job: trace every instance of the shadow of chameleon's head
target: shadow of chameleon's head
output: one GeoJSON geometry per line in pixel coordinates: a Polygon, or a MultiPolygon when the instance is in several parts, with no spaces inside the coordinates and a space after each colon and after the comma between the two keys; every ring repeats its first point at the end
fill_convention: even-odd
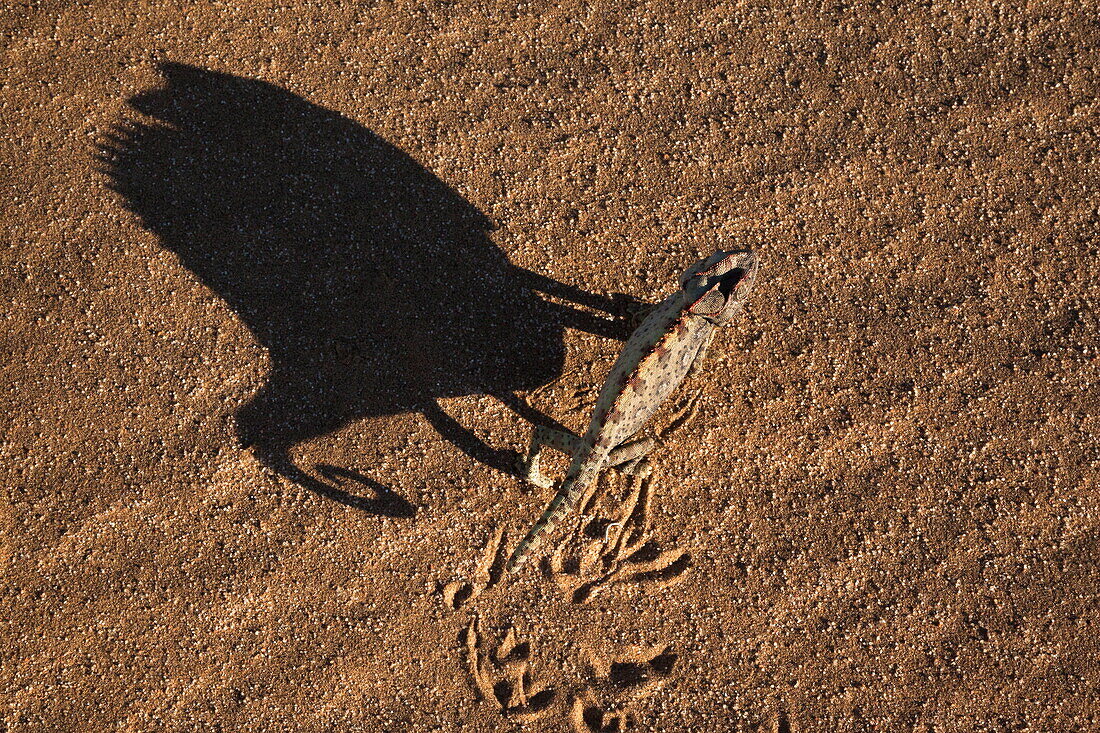
{"type": "Polygon", "coordinates": [[[687,311],[705,318],[720,326],[728,325],[742,309],[753,287],[759,264],[757,256],[752,251],[719,251],[685,269],[680,280],[682,289],[690,306],[687,311]]]}

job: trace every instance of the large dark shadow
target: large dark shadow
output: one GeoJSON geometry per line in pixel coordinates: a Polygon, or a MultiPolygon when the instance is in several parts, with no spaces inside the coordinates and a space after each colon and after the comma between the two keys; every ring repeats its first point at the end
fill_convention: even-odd
{"type": "Polygon", "coordinates": [[[421,411],[441,434],[474,458],[507,471],[513,455],[492,449],[438,407],[437,398],[478,393],[496,395],[528,420],[550,422],[515,397],[514,391],[533,389],[559,376],[563,361],[564,325],[622,338],[622,322],[592,312],[621,313],[627,301],[594,296],[512,265],[486,235],[492,225],[482,213],[410,157],[358,123],[268,83],[177,64],[163,64],[163,85],[129,100],[147,119],[119,127],[100,148],[100,159],[113,187],[142,221],[206,285],[226,301],[271,355],[269,380],[237,415],[238,437],[275,470],[330,498],[376,513],[409,517],[414,508],[389,489],[349,470],[317,466],[326,483],[290,462],[289,448],[365,416],[421,411]],[[377,497],[363,499],[340,488],[344,478],[372,488],[377,497]]]}

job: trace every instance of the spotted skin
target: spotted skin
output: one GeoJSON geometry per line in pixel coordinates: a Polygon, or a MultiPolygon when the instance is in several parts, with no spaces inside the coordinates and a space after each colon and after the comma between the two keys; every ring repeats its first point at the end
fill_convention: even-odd
{"type": "Polygon", "coordinates": [[[526,462],[528,476],[537,475],[538,442],[557,447],[574,446],[572,460],[554,498],[508,559],[507,570],[515,573],[572,507],[601,470],[614,462],[616,454],[624,454],[622,447],[636,433],[692,370],[696,362],[706,351],[717,327],[729,325],[742,308],[754,284],[759,262],[752,252],[720,251],[686,269],[680,280],[681,288],[655,307],[629,338],[599,393],[588,430],[579,439],[562,436],[554,440],[542,440],[538,431],[526,462]]]}

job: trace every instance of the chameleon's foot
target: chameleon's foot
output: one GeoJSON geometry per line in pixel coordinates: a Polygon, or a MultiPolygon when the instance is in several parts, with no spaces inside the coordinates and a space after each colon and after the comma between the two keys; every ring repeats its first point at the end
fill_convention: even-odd
{"type": "Polygon", "coordinates": [[[617,333],[615,337],[626,341],[656,306],[651,303],[644,302],[626,294],[616,293],[611,298],[613,305],[609,312],[615,319],[617,333]]]}
{"type": "Polygon", "coordinates": [[[522,458],[517,459],[516,466],[518,475],[524,480],[534,485],[544,489],[551,489],[554,485],[553,480],[542,474],[536,457],[534,460],[526,460],[522,458]]]}
{"type": "Polygon", "coordinates": [[[613,304],[612,309],[613,315],[632,321],[635,325],[643,319],[655,307],[654,304],[645,302],[625,293],[613,293],[611,299],[613,304]]]}
{"type": "Polygon", "coordinates": [[[581,442],[579,437],[567,432],[543,426],[536,426],[532,432],[532,441],[526,457],[521,459],[516,463],[519,476],[525,480],[543,489],[551,489],[554,485],[553,480],[543,475],[540,469],[540,460],[542,451],[546,446],[570,454],[575,453],[580,447],[581,442]]]}
{"type": "Polygon", "coordinates": [[[648,478],[652,473],[652,464],[646,457],[640,457],[621,465],[617,468],[624,474],[641,478],[648,478]]]}
{"type": "Polygon", "coordinates": [[[608,459],[608,465],[614,467],[624,473],[634,475],[637,468],[654,447],[655,441],[651,438],[644,438],[621,445],[610,452],[608,459]]]}

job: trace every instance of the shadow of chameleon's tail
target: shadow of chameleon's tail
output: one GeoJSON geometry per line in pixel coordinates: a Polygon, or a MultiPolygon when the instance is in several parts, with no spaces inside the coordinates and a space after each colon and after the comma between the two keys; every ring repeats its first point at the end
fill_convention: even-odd
{"type": "Polygon", "coordinates": [[[388,487],[355,471],[325,464],[318,464],[315,470],[332,483],[321,481],[302,470],[290,458],[286,450],[281,448],[256,449],[255,454],[262,463],[276,473],[321,496],[361,511],[375,515],[410,519],[416,515],[416,506],[388,487]],[[349,480],[369,488],[376,495],[372,498],[363,497],[344,490],[339,485],[349,480]]]}

